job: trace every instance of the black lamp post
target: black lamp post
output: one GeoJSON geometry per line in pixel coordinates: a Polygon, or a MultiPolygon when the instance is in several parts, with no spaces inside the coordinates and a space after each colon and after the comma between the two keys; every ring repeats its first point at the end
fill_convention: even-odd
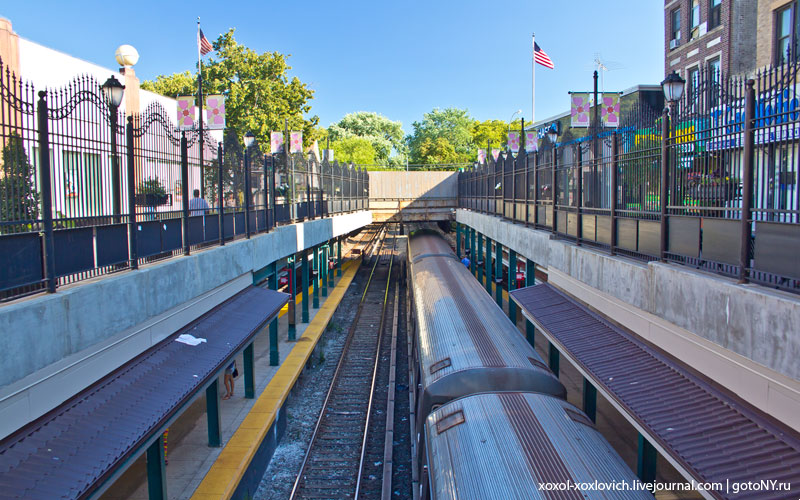
{"type": "Polygon", "coordinates": [[[250,148],[254,143],[255,139],[255,135],[249,130],[244,137],[244,186],[245,194],[244,198],[245,210],[245,227],[246,237],[250,238],[251,234],[250,221],[249,217],[250,209],[250,198],[251,194],[250,183],[249,156],[248,152],[250,148]]]}
{"type": "Polygon", "coordinates": [[[675,103],[680,100],[683,94],[686,81],[674,71],[666,77],[661,83],[665,98],[670,106],[674,106],[675,103]]]}
{"type": "Polygon", "coordinates": [[[118,108],[122,101],[125,88],[112,74],[100,88],[109,107],[109,112],[112,168],[112,206],[115,222],[119,222],[119,216],[121,212],[121,174],[119,166],[119,161],[117,153],[117,146],[118,108]]]}
{"type": "MultiPolygon", "coordinates": [[[[668,246],[667,219],[667,211],[669,191],[669,176],[670,156],[669,143],[671,114],[675,113],[676,103],[682,98],[686,81],[674,71],[662,81],[662,89],[668,105],[664,110],[662,121],[662,137],[660,195],[659,201],[660,207],[660,257],[662,261],[666,261],[666,254],[668,246]]],[[[673,187],[673,197],[675,195],[673,187]]]]}

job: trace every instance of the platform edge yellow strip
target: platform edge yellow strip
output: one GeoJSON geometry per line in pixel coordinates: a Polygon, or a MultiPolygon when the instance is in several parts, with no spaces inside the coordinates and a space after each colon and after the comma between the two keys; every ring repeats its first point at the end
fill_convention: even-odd
{"type": "Polygon", "coordinates": [[[343,265],[344,273],[289,354],[241,424],[248,422],[247,426],[240,425],[226,445],[191,497],[192,500],[204,500],[211,497],[230,500],[273,422],[278,409],[283,405],[289,392],[294,385],[317,342],[327,327],[334,313],[355,276],[360,264],[360,259],[347,262],[343,265]],[[252,437],[254,430],[252,426],[256,417],[265,419],[257,431],[258,439],[254,440],[246,447],[242,446],[244,436],[252,437]]]}

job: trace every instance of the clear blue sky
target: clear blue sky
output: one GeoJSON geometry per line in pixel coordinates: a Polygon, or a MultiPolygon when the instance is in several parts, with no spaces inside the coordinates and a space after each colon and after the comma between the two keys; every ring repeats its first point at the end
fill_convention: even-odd
{"type": "Polygon", "coordinates": [[[204,32],[211,41],[232,26],[236,28],[236,40],[258,51],[277,51],[290,54],[291,73],[315,89],[312,111],[325,127],[352,111],[374,111],[402,122],[406,134],[412,130],[411,123],[435,107],[466,107],[475,118],[507,120],[519,108],[527,121],[531,115],[531,33],[556,64],[555,71],[537,65],[537,121],[564,111],[569,107],[567,91],[586,91],[591,89],[593,64],[596,52],[619,68],[605,73],[605,90],[623,90],[639,83],[658,84],[663,78],[663,3],[655,0],[466,1],[432,0],[381,1],[229,2],[199,0],[190,2],[159,1],[111,2],[14,0],[0,5],[0,16],[11,19],[15,31],[23,37],[100,65],[115,67],[114,50],[123,42],[135,46],[141,55],[135,71],[143,79],[196,68],[195,20],[200,15],[204,32]]]}

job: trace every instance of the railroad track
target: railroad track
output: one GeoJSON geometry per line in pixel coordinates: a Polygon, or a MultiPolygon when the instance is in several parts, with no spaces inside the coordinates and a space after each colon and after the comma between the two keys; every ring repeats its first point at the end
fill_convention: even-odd
{"type": "Polygon", "coordinates": [[[372,413],[379,356],[384,331],[388,329],[390,336],[392,315],[390,308],[394,300],[394,294],[389,292],[393,273],[396,238],[389,226],[383,226],[379,231],[370,263],[371,271],[330,387],[321,411],[307,452],[291,493],[290,499],[328,499],[359,498],[365,458],[371,441],[378,441],[382,448],[385,436],[377,436],[369,441],[370,417],[372,413]]]}

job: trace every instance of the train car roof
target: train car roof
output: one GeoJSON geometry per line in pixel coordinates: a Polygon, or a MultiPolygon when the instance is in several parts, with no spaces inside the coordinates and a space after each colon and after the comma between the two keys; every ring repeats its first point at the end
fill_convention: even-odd
{"type": "Polygon", "coordinates": [[[632,490],[636,485],[641,486],[637,478],[584,414],[568,403],[557,398],[533,393],[494,393],[473,395],[450,402],[431,413],[426,422],[427,448],[431,499],[483,499],[492,498],[515,499],[653,499],[647,490],[632,490]],[[548,491],[547,482],[552,484],[573,489],[548,491]],[[604,490],[582,487],[596,482],[609,489],[604,490]]]}
{"type": "Polygon", "coordinates": [[[433,256],[440,257],[449,257],[457,260],[456,256],[453,252],[449,244],[438,232],[428,229],[421,229],[413,232],[409,237],[409,257],[412,262],[417,262],[424,258],[433,256]]]}
{"type": "MultiPolygon", "coordinates": [[[[437,250],[427,242],[436,238],[417,238],[410,241],[412,264],[410,269],[414,291],[414,305],[418,319],[417,343],[423,389],[427,390],[444,379],[459,374],[462,380],[448,384],[461,387],[468,383],[470,390],[458,395],[497,389],[496,382],[501,379],[506,382],[505,389],[544,392],[563,395],[564,389],[518,329],[459,261],[448,257],[425,258],[414,262],[413,254],[423,255],[421,248],[437,250]],[[425,244],[414,248],[420,241],[425,244]]],[[[439,389],[452,395],[454,387],[439,389]]]]}

